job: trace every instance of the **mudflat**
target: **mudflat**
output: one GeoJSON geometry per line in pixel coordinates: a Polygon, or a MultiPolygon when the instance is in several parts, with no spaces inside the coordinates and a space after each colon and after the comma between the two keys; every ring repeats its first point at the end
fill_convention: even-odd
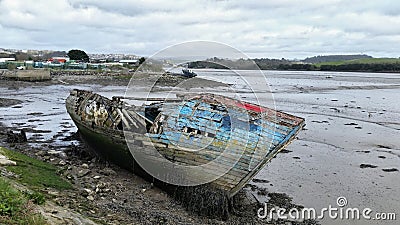
{"type": "MultiPolygon", "coordinates": [[[[335,207],[337,198],[342,196],[347,198],[349,207],[370,208],[375,212],[394,212],[398,214],[400,210],[400,178],[399,174],[400,156],[400,105],[397,101],[400,97],[400,74],[366,73],[343,73],[282,71],[262,71],[270,87],[256,86],[252,88],[260,98],[273,96],[274,102],[269,106],[305,118],[307,124],[296,140],[266,166],[245,189],[261,203],[268,202],[279,206],[283,202],[292,202],[285,207],[295,207],[299,205],[320,209],[331,205],[335,207]]],[[[2,124],[1,145],[9,145],[4,142],[6,129],[26,129],[28,144],[14,144],[13,147],[33,156],[52,163],[66,169],[62,175],[71,180],[80,192],[68,192],[71,197],[61,194],[57,197],[62,205],[86,212],[88,216],[109,223],[138,223],[147,220],[151,222],[181,223],[222,223],[222,219],[208,218],[191,212],[169,195],[136,176],[86,153],[87,147],[76,133],[76,128],[65,111],[65,99],[73,88],[92,90],[108,97],[124,95],[130,79],[113,77],[75,76],[54,76],[51,81],[40,82],[4,81],[0,82],[0,120],[2,124]],[[95,192],[96,187],[104,191],[88,195],[84,190],[89,189],[95,192]]],[[[245,100],[252,101],[252,94],[240,88],[240,84],[233,81],[231,72],[222,70],[197,70],[198,78],[186,81],[176,80],[165,85],[157,84],[153,90],[156,95],[165,96],[179,82],[178,88],[190,91],[204,91],[208,92],[237,94],[245,100]]],[[[245,215],[233,214],[226,222],[233,224],[248,222],[266,224],[257,218],[258,205],[250,205],[251,209],[244,207],[245,215]]],[[[133,90],[140,94],[141,87],[154,84],[154,77],[143,74],[134,81],[133,90]]],[[[325,218],[318,222],[322,224],[340,224],[341,221],[325,218]]],[[[245,78],[255,76],[253,71],[240,71],[241,76],[245,78]]],[[[353,224],[374,224],[373,221],[359,220],[353,224]]]]}

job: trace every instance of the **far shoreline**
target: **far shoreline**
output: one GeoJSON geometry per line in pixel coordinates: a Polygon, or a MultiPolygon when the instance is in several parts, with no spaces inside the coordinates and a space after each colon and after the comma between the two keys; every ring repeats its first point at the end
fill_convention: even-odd
{"type": "Polygon", "coordinates": [[[262,68],[257,69],[253,69],[245,68],[247,69],[241,68],[233,68],[235,69],[227,68],[224,69],[220,68],[191,68],[189,69],[199,70],[203,69],[210,70],[231,70],[254,71],[258,70],[265,71],[290,71],[294,72],[298,71],[317,72],[329,72],[336,73],[334,72],[342,73],[340,72],[359,73],[379,73],[400,74],[400,71],[379,71],[359,70],[312,70],[290,69],[286,70],[280,69],[260,69],[262,68]]]}

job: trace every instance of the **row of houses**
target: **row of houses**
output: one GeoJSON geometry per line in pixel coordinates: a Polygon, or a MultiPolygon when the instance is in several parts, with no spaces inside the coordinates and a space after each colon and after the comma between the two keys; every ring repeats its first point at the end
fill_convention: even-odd
{"type": "Polygon", "coordinates": [[[119,62],[89,63],[73,60],[71,60],[67,57],[54,57],[44,61],[31,61],[33,60],[25,61],[16,61],[15,58],[0,58],[0,69],[7,69],[11,65],[16,68],[21,69],[25,69],[30,67],[35,68],[50,68],[71,69],[102,69],[115,66],[138,66],[140,61],[136,59],[122,60],[117,61],[119,62]]]}

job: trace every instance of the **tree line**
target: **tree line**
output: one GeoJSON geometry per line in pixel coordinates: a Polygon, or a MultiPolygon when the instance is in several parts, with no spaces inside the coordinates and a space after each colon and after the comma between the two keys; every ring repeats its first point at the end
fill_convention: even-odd
{"type": "Polygon", "coordinates": [[[237,60],[225,59],[220,59],[216,57],[202,61],[189,62],[188,67],[191,68],[203,68],[224,69],[253,70],[251,69],[272,70],[291,70],[314,71],[339,71],[346,72],[344,71],[365,72],[400,72],[400,63],[389,63],[385,62],[379,63],[380,62],[368,63],[345,63],[336,65],[332,64],[323,64],[319,65],[308,63],[298,62],[294,62],[289,60],[283,59],[268,59],[264,58],[258,59],[241,59],[237,60]]]}

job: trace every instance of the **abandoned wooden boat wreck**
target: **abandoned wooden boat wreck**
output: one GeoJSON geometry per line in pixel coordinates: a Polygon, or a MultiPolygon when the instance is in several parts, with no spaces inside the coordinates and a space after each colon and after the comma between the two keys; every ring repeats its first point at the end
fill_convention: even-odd
{"type": "MultiPolygon", "coordinates": [[[[129,105],[119,97],[107,98],[92,92],[74,89],[66,101],[67,110],[83,137],[99,152],[107,159],[123,167],[145,176],[154,175],[141,165],[137,157],[133,157],[129,148],[129,144],[135,143],[135,151],[139,151],[151,158],[157,158],[147,148],[153,147],[165,159],[177,165],[194,166],[204,166],[201,171],[196,174],[187,174],[190,179],[207,179],[214,174],[214,179],[209,180],[208,185],[224,192],[228,197],[232,197],[241,189],[281,150],[292,141],[305,124],[302,118],[257,105],[214,94],[191,94],[181,98],[156,102],[161,99],[145,99],[149,101],[156,100],[152,104],[137,106],[129,105]]],[[[152,163],[159,170],[163,170],[159,163],[152,163]]]]}

